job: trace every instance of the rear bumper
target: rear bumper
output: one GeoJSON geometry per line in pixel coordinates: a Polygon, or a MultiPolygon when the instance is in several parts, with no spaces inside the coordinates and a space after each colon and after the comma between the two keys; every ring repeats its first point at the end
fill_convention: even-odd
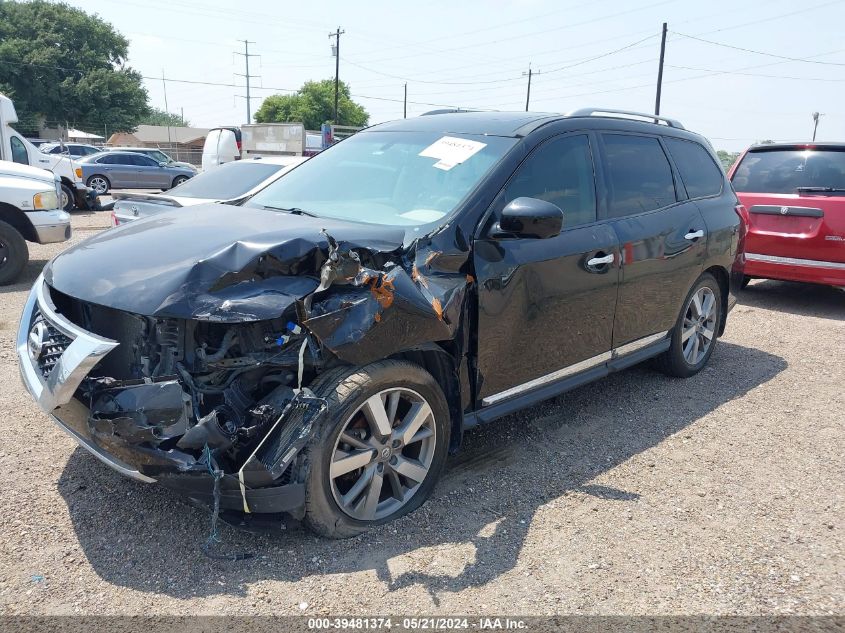
{"type": "Polygon", "coordinates": [[[746,276],[791,281],[813,283],[837,286],[845,286],[845,263],[792,258],[753,253],[746,253],[745,259],[744,272],[746,276]]]}

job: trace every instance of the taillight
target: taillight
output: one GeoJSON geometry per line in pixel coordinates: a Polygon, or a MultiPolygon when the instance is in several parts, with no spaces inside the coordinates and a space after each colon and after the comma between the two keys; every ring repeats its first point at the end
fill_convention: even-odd
{"type": "Polygon", "coordinates": [[[111,214],[112,226],[116,227],[120,224],[119,220],[114,211],[112,211],[111,214]]]}
{"type": "Polygon", "coordinates": [[[744,205],[740,203],[735,206],[735,211],[740,219],[740,225],[738,233],[737,252],[739,253],[743,253],[745,249],[744,243],[749,229],[750,219],[749,213],[744,205]]]}

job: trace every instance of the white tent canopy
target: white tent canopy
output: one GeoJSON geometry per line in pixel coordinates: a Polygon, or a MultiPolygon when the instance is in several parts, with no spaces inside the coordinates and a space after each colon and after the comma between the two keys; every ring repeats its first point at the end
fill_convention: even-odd
{"type": "Polygon", "coordinates": [[[104,137],[96,134],[89,133],[72,128],[67,128],[67,138],[71,140],[104,140],[104,137]]]}

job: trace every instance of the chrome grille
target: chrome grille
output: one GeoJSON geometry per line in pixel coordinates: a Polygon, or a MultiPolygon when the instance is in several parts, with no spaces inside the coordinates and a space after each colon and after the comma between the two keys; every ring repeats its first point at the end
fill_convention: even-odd
{"type": "Polygon", "coordinates": [[[40,313],[36,313],[35,323],[39,322],[44,324],[45,328],[40,353],[36,360],[39,370],[44,378],[46,379],[73,340],[59,331],[43,317],[40,313]]]}

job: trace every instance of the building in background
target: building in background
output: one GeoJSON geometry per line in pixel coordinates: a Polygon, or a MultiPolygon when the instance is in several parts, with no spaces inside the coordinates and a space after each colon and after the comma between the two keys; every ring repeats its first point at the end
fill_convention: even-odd
{"type": "Polygon", "coordinates": [[[131,133],[125,132],[115,133],[110,136],[106,144],[109,147],[141,147],[158,148],[171,156],[174,160],[188,162],[195,165],[201,165],[202,150],[209,128],[155,126],[151,125],[139,125],[135,131],[131,133]]]}

